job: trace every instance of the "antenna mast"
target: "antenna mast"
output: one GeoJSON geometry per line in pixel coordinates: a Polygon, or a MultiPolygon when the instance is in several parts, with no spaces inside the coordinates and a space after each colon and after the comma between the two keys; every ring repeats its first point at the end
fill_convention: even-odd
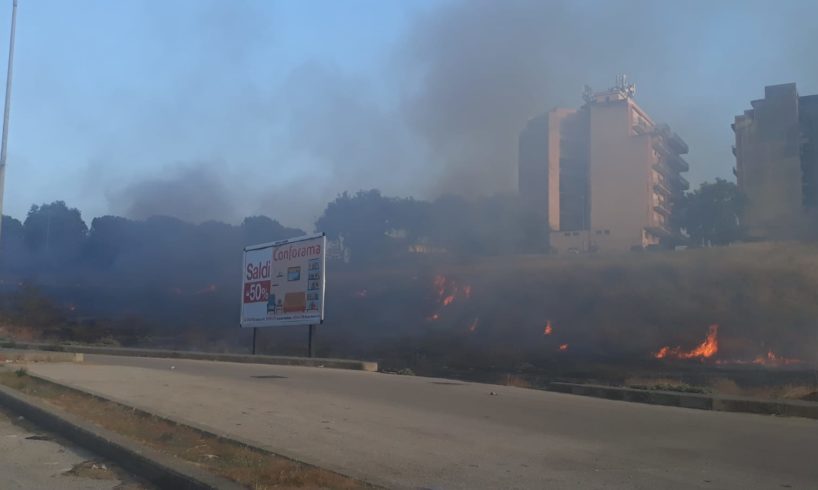
{"type": "Polygon", "coordinates": [[[9,52],[7,74],[5,99],[2,132],[2,139],[0,142],[0,231],[2,228],[2,214],[4,191],[4,185],[7,154],[7,146],[11,92],[12,86],[12,73],[16,26],[16,16],[18,0],[13,0],[13,4],[11,24],[9,52]]]}

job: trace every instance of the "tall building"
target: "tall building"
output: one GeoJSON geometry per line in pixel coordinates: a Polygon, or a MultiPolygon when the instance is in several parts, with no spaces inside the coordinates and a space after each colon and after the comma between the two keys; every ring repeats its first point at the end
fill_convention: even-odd
{"type": "Polygon", "coordinates": [[[680,156],[688,151],[686,143],[667,126],[657,124],[633,101],[634,87],[626,84],[623,76],[618,79],[616,86],[606,91],[595,93],[586,88],[584,105],[578,109],[555,109],[531,120],[521,134],[519,141],[519,191],[522,199],[547,217],[551,247],[558,252],[573,251],[625,251],[673,243],[679,232],[671,223],[672,200],[690,186],[680,173],[688,171],[688,163],[680,156]]]}
{"type": "Polygon", "coordinates": [[[818,95],[799,96],[794,83],[765,87],[765,98],[751,102],[752,108],[735,117],[733,128],[735,135],[736,174],[739,187],[747,199],[741,223],[750,239],[788,239],[797,237],[806,211],[818,209],[818,110],[818,95]]]}

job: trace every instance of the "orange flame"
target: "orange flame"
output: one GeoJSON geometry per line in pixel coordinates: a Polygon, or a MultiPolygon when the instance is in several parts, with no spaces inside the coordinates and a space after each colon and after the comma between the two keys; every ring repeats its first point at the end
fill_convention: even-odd
{"type": "Polygon", "coordinates": [[[444,275],[436,275],[433,282],[436,290],[439,297],[443,297],[445,293],[445,289],[447,280],[444,275]]]}
{"type": "Polygon", "coordinates": [[[479,317],[477,318],[474,319],[474,320],[468,327],[469,332],[473,333],[476,329],[478,325],[479,321],[479,317]]]}
{"type": "Polygon", "coordinates": [[[718,325],[715,324],[710,326],[705,340],[695,348],[689,351],[683,351],[679,346],[671,348],[668,346],[661,347],[657,352],[653,354],[656,359],[672,358],[673,359],[689,359],[698,358],[703,359],[710,358],[718,352],[718,325]]]}
{"type": "Polygon", "coordinates": [[[766,355],[760,355],[755,358],[752,362],[753,364],[768,365],[784,365],[797,364],[803,362],[798,359],[792,359],[783,357],[776,355],[770,348],[766,355]]]}
{"type": "Polygon", "coordinates": [[[569,345],[566,343],[567,344],[562,344],[559,346],[559,350],[562,352],[564,352],[568,350],[569,345]]]}
{"type": "Polygon", "coordinates": [[[470,285],[466,285],[461,287],[454,281],[441,274],[437,274],[433,280],[433,285],[440,302],[436,312],[432,316],[427,318],[427,320],[437,320],[443,308],[451,305],[456,300],[461,298],[466,300],[470,299],[472,290],[470,285]]]}
{"type": "Polygon", "coordinates": [[[544,329],[544,335],[550,335],[553,333],[553,329],[550,320],[548,320],[544,329]]]}

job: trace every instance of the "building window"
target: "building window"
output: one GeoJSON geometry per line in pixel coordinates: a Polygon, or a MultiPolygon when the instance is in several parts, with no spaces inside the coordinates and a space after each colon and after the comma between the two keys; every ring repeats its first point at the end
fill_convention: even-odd
{"type": "Polygon", "coordinates": [[[610,230],[604,230],[604,234],[606,235],[610,235],[610,230]]]}
{"type": "Polygon", "coordinates": [[[565,231],[564,236],[568,237],[572,235],[571,234],[570,232],[566,232],[565,231]]]}

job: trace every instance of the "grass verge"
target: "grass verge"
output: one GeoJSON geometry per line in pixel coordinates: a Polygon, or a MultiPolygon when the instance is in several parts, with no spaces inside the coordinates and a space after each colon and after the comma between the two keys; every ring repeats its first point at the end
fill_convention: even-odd
{"type": "Polygon", "coordinates": [[[27,395],[35,397],[57,408],[83,418],[94,424],[132,439],[170,456],[191,462],[214,474],[230,479],[255,490],[278,489],[353,489],[373,488],[367,484],[333,472],[312,466],[232,441],[205,434],[193,428],[148,415],[137,410],[29,376],[24,372],[1,369],[0,374],[0,383],[27,395]]]}

